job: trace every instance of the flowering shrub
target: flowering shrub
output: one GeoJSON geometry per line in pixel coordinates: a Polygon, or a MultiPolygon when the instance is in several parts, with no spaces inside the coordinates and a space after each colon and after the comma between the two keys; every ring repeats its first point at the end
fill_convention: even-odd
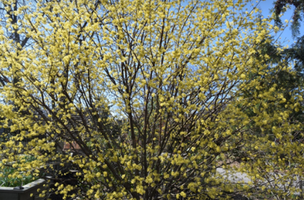
{"type": "MultiPolygon", "coordinates": [[[[1,170],[0,175],[0,187],[13,187],[25,185],[35,180],[36,180],[31,174],[27,175],[23,175],[23,174],[19,172],[15,169],[18,164],[14,163],[12,164],[4,165],[1,170]],[[17,173],[19,175],[15,176],[13,176],[17,173]]],[[[25,162],[29,162],[34,160],[34,158],[30,156],[22,156],[24,160],[20,159],[25,162]]],[[[1,163],[0,163],[1,165],[3,164],[1,163]]]]}
{"type": "MultiPolygon", "coordinates": [[[[2,1],[8,13],[5,29],[0,31],[0,59],[2,87],[0,93],[4,100],[0,108],[3,128],[8,128],[15,133],[2,143],[4,153],[8,155],[7,161],[17,160],[16,152],[23,152],[38,158],[23,165],[18,170],[34,168],[38,176],[40,167],[53,161],[60,161],[62,167],[73,165],[81,179],[77,185],[60,182],[55,184],[57,192],[67,197],[84,196],[91,199],[203,199],[226,198],[232,193],[245,191],[248,196],[252,193],[251,189],[271,171],[274,164],[281,169],[286,168],[285,163],[277,154],[284,152],[288,157],[296,156],[297,167],[291,168],[290,173],[300,173],[303,160],[300,154],[303,144],[291,142],[292,132],[300,130],[301,122],[290,124],[289,111],[297,107],[297,97],[287,103],[275,86],[257,96],[245,97],[242,92],[260,87],[260,80],[250,78],[249,73],[266,73],[266,66],[255,55],[259,50],[258,45],[270,34],[269,19],[259,20],[256,16],[257,9],[245,10],[246,1],[155,1],[134,0],[110,1],[104,0],[88,1],[84,0],[70,1],[39,1],[34,5],[19,6],[12,1],[2,1]],[[215,171],[221,167],[231,172],[235,170],[247,172],[253,181],[247,185],[232,183],[215,171]],[[280,138],[280,143],[269,140],[267,134],[252,134],[250,125],[252,121],[263,130],[272,130],[275,137],[280,138]],[[286,112],[272,111],[270,116],[266,109],[279,103],[286,103],[286,112]],[[236,170],[230,163],[234,161],[242,162],[236,170]],[[252,109],[255,115],[249,118],[248,109],[252,109]],[[71,144],[67,152],[63,147],[67,143],[71,144]],[[7,35],[11,30],[14,37],[7,35]]],[[[279,70],[290,71],[288,66],[282,66],[279,70]]],[[[274,182],[283,183],[287,179],[275,179],[274,182]]],[[[57,168],[57,174],[63,173],[63,169],[57,168]]],[[[291,193],[278,192],[284,197],[291,193]]],[[[271,194],[276,191],[270,188],[267,192],[271,194]]]]}

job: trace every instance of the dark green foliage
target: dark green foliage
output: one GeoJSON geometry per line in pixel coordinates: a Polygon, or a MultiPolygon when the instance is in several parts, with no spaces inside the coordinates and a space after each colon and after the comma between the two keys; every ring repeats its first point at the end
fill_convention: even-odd
{"type": "Polygon", "coordinates": [[[294,37],[300,34],[300,30],[299,29],[301,26],[300,21],[302,21],[302,19],[304,12],[304,0],[277,0],[275,3],[274,9],[275,17],[276,17],[275,20],[278,26],[282,24],[280,17],[278,16],[283,13],[287,5],[292,5],[296,8],[295,9],[293,13],[293,18],[292,16],[293,22],[291,28],[292,28],[292,32],[294,37]]]}
{"type": "MultiPolygon", "coordinates": [[[[298,97],[302,93],[304,73],[303,72],[304,56],[303,39],[290,48],[282,51],[277,50],[279,46],[274,45],[273,38],[269,38],[268,40],[263,40],[255,56],[261,61],[267,65],[267,68],[261,71],[251,72],[250,75],[249,85],[251,81],[257,81],[260,83],[260,87],[240,91],[241,96],[252,99],[252,103],[259,99],[265,102],[266,108],[260,103],[253,107],[260,112],[265,111],[269,114],[270,118],[274,112],[279,110],[282,112],[286,111],[289,106],[293,104],[298,97]],[[282,94],[286,101],[284,102],[275,102],[271,99],[264,99],[263,94],[272,88],[275,88],[276,91],[282,94]],[[291,71],[285,69],[293,62],[295,63],[291,71]]],[[[254,122],[253,122],[248,125],[248,129],[257,135],[266,134],[270,137],[267,138],[273,141],[276,139],[273,134],[271,129],[265,129],[262,132],[262,127],[256,126],[254,122]]],[[[292,122],[296,123],[304,120],[303,112],[304,108],[303,101],[299,109],[293,110],[289,117],[292,122]]],[[[250,118],[256,116],[252,108],[245,110],[250,118]]],[[[280,126],[280,122],[274,122],[271,126],[280,126]]],[[[294,134],[295,139],[301,139],[300,135],[294,134]]]]}

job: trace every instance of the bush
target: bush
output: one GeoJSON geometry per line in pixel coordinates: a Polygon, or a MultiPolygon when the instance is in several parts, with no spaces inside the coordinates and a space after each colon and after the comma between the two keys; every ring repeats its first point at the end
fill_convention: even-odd
{"type": "MultiPolygon", "coordinates": [[[[240,92],[261,86],[258,80],[251,80],[249,74],[255,72],[263,73],[264,64],[253,55],[259,50],[258,45],[269,33],[269,18],[260,22],[255,13],[243,10],[246,2],[222,1],[129,1],[53,1],[39,2],[34,6],[23,6],[9,13],[11,6],[7,6],[8,13],[19,16],[20,21],[7,20],[7,26],[22,38],[27,38],[28,46],[21,45],[15,37],[8,37],[4,31],[0,34],[0,57],[1,75],[6,82],[0,92],[5,101],[1,106],[2,125],[16,134],[3,143],[9,161],[16,159],[15,152],[22,151],[38,158],[22,167],[39,169],[46,163],[59,160],[62,167],[73,165],[79,172],[75,175],[81,177],[80,185],[56,183],[57,192],[67,197],[82,196],[94,199],[196,199],[206,199],[225,198],[232,193],[247,191],[248,197],[255,182],[246,186],[233,183],[216,173],[216,169],[221,167],[231,171],[235,170],[246,171],[255,181],[271,171],[274,163],[283,168],[285,163],[276,158],[267,163],[271,155],[265,156],[265,151],[280,152],[300,152],[302,144],[290,142],[289,133],[299,128],[300,123],[289,125],[288,112],[273,111],[270,116],[265,109],[256,109],[256,116],[249,118],[247,111],[264,102],[262,98],[243,98],[240,92]],[[251,134],[249,126],[253,119],[261,129],[270,129],[273,120],[280,120],[280,127],[276,133],[283,143],[275,144],[262,135],[251,134]],[[229,165],[233,161],[245,161],[236,169],[229,165]],[[70,142],[70,151],[64,151],[62,146],[70,142]],[[243,151],[241,157],[236,151],[243,151]],[[70,191],[82,191],[77,194],[70,191]]],[[[282,96],[272,88],[261,93],[272,106],[281,101],[282,96]]],[[[302,157],[298,156],[298,162],[302,163],[302,157]]],[[[292,172],[298,172],[300,168],[294,168],[292,172]]],[[[56,174],[62,174],[60,167],[56,174]]],[[[290,71],[286,66],[283,70],[290,71]]]]}

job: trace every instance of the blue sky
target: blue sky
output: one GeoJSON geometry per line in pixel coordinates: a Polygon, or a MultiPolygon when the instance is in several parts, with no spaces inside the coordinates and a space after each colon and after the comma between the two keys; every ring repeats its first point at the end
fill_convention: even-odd
{"type": "MultiPolygon", "coordinates": [[[[292,45],[295,40],[292,36],[291,28],[290,27],[291,23],[289,23],[289,26],[281,33],[276,34],[275,37],[275,38],[282,37],[278,41],[282,42],[282,44],[286,45],[288,44],[289,46],[292,45]]],[[[258,5],[258,7],[262,12],[262,14],[264,17],[271,16],[271,12],[270,10],[274,8],[274,4],[275,0],[266,0],[264,1],[260,1],[258,5]]],[[[281,17],[283,24],[286,19],[291,21],[293,13],[294,9],[294,6],[291,6],[291,8],[287,10],[285,14],[281,17]]],[[[302,35],[304,35],[304,21],[300,22],[302,25],[300,28],[300,32],[301,32],[299,36],[302,35]]]]}

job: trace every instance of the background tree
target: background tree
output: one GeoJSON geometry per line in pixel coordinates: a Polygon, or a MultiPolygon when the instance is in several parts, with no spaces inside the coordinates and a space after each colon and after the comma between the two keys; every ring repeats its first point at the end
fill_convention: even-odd
{"type": "Polygon", "coordinates": [[[302,17],[304,10],[304,1],[302,0],[296,0],[292,1],[284,0],[278,0],[273,4],[275,4],[274,7],[275,20],[278,25],[282,25],[282,22],[279,15],[284,14],[285,11],[291,7],[288,6],[292,5],[294,8],[292,19],[293,20],[291,28],[294,37],[298,36],[300,33],[300,28],[301,26],[300,21],[302,21],[302,17]]]}
{"type": "MultiPolygon", "coordinates": [[[[267,136],[269,141],[273,141],[277,144],[281,143],[282,136],[275,134],[278,128],[282,128],[282,119],[268,121],[269,118],[273,118],[278,110],[281,110],[281,115],[286,114],[285,120],[289,121],[290,124],[298,124],[298,130],[291,132],[292,137],[288,136],[289,140],[298,143],[296,144],[303,143],[303,134],[301,122],[303,122],[303,61],[301,52],[303,49],[302,47],[301,36],[298,40],[292,47],[288,48],[278,45],[272,37],[268,37],[263,40],[258,48],[259,50],[255,55],[258,60],[264,63],[267,67],[263,68],[262,74],[258,69],[256,72],[252,72],[249,76],[251,80],[247,83],[249,84],[253,81],[257,81],[261,84],[255,88],[251,88],[241,92],[241,96],[247,98],[254,99],[258,98],[263,100],[264,102],[259,101],[255,106],[248,108],[247,113],[250,118],[257,116],[256,112],[259,111],[267,112],[267,114],[264,118],[268,123],[268,128],[259,122],[253,120],[247,127],[250,132],[258,136],[267,136]],[[268,99],[262,94],[267,91],[275,91],[283,97],[282,101],[272,104],[273,98],[268,99]],[[287,71],[286,70],[289,66],[291,70],[287,71]]],[[[267,151],[270,156],[279,158],[285,163],[288,169],[292,165],[298,165],[296,156],[292,153],[267,151]]],[[[271,174],[273,175],[265,174],[268,180],[273,180],[280,176],[282,169],[278,169],[276,173],[271,174]]],[[[272,186],[276,191],[277,184],[272,184],[272,186]]],[[[288,192],[290,188],[286,187],[286,192],[288,192]]],[[[278,7],[278,2],[276,2],[276,10],[278,7]]],[[[264,171],[263,166],[259,170],[264,171]]],[[[282,6],[280,12],[284,10],[282,6]]],[[[281,13],[276,13],[276,17],[281,13]]],[[[263,151],[261,155],[264,155],[265,151],[263,151]]],[[[287,1],[284,6],[289,3],[287,1]]],[[[240,154],[239,150],[236,154],[240,154]]],[[[279,194],[277,198],[281,198],[279,194]]],[[[279,18],[274,18],[278,20],[279,18]]]]}
{"type": "MultiPolygon", "coordinates": [[[[290,142],[289,134],[298,129],[296,122],[290,125],[285,115],[281,116],[280,111],[273,111],[270,120],[266,109],[257,111],[255,117],[249,118],[246,111],[253,106],[265,101],[260,98],[240,98],[240,91],[249,90],[260,86],[260,81],[249,81],[249,74],[257,72],[264,73],[266,65],[254,55],[260,52],[259,43],[269,35],[267,19],[260,23],[254,13],[257,9],[247,12],[244,8],[246,2],[222,1],[123,1],[37,1],[36,6],[21,6],[18,10],[26,10],[22,23],[28,28],[19,30],[33,41],[31,48],[18,49],[11,38],[1,32],[0,64],[4,76],[15,75],[21,79],[17,84],[7,83],[1,91],[2,97],[14,103],[18,109],[12,109],[12,105],[1,104],[2,123],[12,131],[19,130],[17,134],[1,144],[6,146],[4,153],[11,155],[1,163],[17,160],[19,151],[37,157],[34,161],[15,165],[19,171],[34,170],[37,175],[43,166],[52,161],[60,161],[62,166],[74,166],[85,185],[57,184],[57,192],[69,197],[82,196],[98,199],[166,199],[175,198],[204,199],[225,198],[233,192],[239,192],[251,188],[238,184],[233,184],[216,172],[217,168],[222,167],[232,170],[246,171],[254,179],[272,170],[275,163],[278,167],[285,166],[279,159],[272,158],[268,165],[265,161],[270,158],[261,153],[268,148],[280,152],[292,149],[296,152],[300,152],[298,144],[290,142]],[[264,137],[257,137],[249,132],[246,126],[252,121],[262,121],[264,128],[269,128],[268,122],[282,119],[281,126],[274,134],[281,135],[284,141],[281,145],[274,145],[264,137]],[[230,163],[240,158],[235,157],[234,151],[241,150],[246,151],[246,159],[258,161],[245,163],[235,170],[230,163]],[[81,153],[71,156],[70,152],[62,151],[64,141],[75,141],[81,149],[81,153]],[[114,116],[122,121],[118,132],[112,126],[118,122],[114,116]],[[264,172],[257,171],[262,163],[266,163],[264,172]],[[108,111],[113,114],[103,117],[108,111]],[[259,153],[252,149],[260,149],[259,153]],[[21,142],[28,139],[28,143],[21,142]]],[[[273,107],[284,98],[276,90],[270,89],[261,94],[267,99],[273,99],[266,104],[273,107]]],[[[299,168],[294,168],[290,173],[299,172],[299,168]]],[[[277,182],[284,183],[285,179],[278,179],[277,182]]],[[[303,157],[298,156],[299,163],[303,157]]]]}
{"type": "Polygon", "coordinates": [[[303,54],[304,50],[304,35],[299,35],[301,34],[300,30],[302,18],[304,11],[304,2],[303,0],[291,1],[281,0],[277,0],[275,3],[273,13],[274,11],[275,21],[278,26],[282,26],[282,24],[280,16],[288,9],[290,9],[291,4],[294,8],[291,27],[293,36],[296,39],[295,44],[281,52],[281,56],[286,60],[295,62],[294,63],[294,68],[297,74],[296,73],[297,78],[297,82],[299,82],[303,83],[303,76],[304,58],[303,54]]]}

